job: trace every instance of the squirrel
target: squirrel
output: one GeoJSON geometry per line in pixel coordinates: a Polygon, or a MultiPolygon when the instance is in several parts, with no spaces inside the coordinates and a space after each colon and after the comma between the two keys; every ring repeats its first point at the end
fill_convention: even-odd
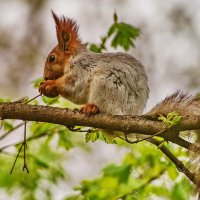
{"type": "Polygon", "coordinates": [[[69,100],[76,104],[85,104],[80,110],[85,113],[94,114],[99,112],[104,113],[118,115],[132,115],[141,114],[145,106],[149,93],[147,78],[143,65],[140,62],[130,55],[126,53],[94,53],[88,50],[84,44],[81,41],[78,35],[78,27],[75,21],[66,17],[59,18],[56,14],[52,12],[56,25],[58,44],[49,54],[46,61],[44,71],[44,77],[45,81],[40,85],[40,93],[41,93],[49,97],[55,97],[59,94],[69,100]]]}
{"type": "MultiPolygon", "coordinates": [[[[52,14],[56,25],[56,30],[58,43],[49,54],[46,60],[44,71],[44,79],[39,88],[40,93],[49,97],[55,97],[60,95],[76,104],[84,105],[80,108],[80,112],[91,114],[95,114],[99,112],[114,115],[141,115],[145,107],[149,94],[148,79],[143,65],[132,56],[127,53],[95,53],[88,50],[79,37],[78,32],[78,24],[73,20],[64,16],[59,18],[52,10],[52,14]]],[[[198,115],[200,112],[200,100],[194,96],[191,96],[180,92],[176,92],[164,100],[145,115],[159,116],[159,114],[166,115],[171,112],[175,111],[182,115],[198,115]]],[[[194,159],[198,168],[194,168],[197,172],[200,168],[200,162],[198,162],[194,159]]],[[[200,179],[199,181],[198,188],[200,188],[200,179]]],[[[193,156],[199,157],[197,154],[193,156]]],[[[198,152],[200,152],[200,147],[198,152]]]]}

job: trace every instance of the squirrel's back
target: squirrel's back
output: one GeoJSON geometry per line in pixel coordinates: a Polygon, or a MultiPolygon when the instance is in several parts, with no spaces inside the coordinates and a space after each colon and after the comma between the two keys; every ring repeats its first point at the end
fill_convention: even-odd
{"type": "MultiPolygon", "coordinates": [[[[98,106],[101,112],[112,114],[123,115],[127,115],[142,114],[144,108],[149,94],[148,82],[144,67],[140,62],[130,55],[126,53],[95,53],[87,51],[82,51],[72,60],[71,65],[73,65],[74,71],[76,67],[77,69],[76,77],[82,67],[83,71],[90,74],[90,76],[87,76],[89,84],[90,89],[88,93],[88,102],[94,104],[98,106]]],[[[83,74],[85,72],[81,72],[85,79],[86,78],[83,74]]]]}

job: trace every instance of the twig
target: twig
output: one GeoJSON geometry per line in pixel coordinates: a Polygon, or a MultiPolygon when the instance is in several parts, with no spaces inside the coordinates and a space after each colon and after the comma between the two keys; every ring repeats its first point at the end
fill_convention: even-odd
{"type": "Polygon", "coordinates": [[[126,199],[126,197],[127,197],[134,194],[135,192],[139,191],[144,188],[148,186],[151,182],[157,179],[164,174],[165,171],[166,173],[166,169],[162,169],[157,175],[153,176],[148,180],[147,181],[147,182],[136,188],[132,191],[129,193],[125,194],[122,196],[121,196],[117,198],[123,200],[126,199]]]}
{"type": "Polygon", "coordinates": [[[153,134],[155,135],[150,136],[140,139],[138,139],[134,141],[129,140],[126,133],[124,133],[124,138],[119,136],[118,137],[123,140],[124,140],[129,143],[131,144],[135,144],[140,142],[145,141],[154,137],[154,136],[158,136],[168,130],[165,129],[161,131],[158,131],[160,132],[153,134]]]}
{"type": "Polygon", "coordinates": [[[14,127],[10,130],[3,134],[0,138],[0,140],[4,139],[5,137],[15,130],[19,128],[23,125],[24,125],[24,122],[23,122],[19,124],[14,127]]]}
{"type": "MultiPolygon", "coordinates": [[[[15,157],[16,159],[17,154],[5,151],[1,151],[0,153],[5,155],[15,157]]],[[[19,157],[21,157],[20,154],[19,157]]]]}
{"type": "Polygon", "coordinates": [[[86,128],[84,131],[83,127],[76,128],[74,127],[69,127],[65,126],[71,131],[74,132],[85,133],[93,131],[92,130],[92,128],[90,128],[86,130],[86,128]]]}
{"type": "Polygon", "coordinates": [[[26,162],[26,150],[27,146],[26,135],[26,122],[25,120],[24,129],[24,143],[23,141],[24,145],[24,160],[23,171],[26,170],[28,174],[29,172],[26,162]]]}
{"type": "Polygon", "coordinates": [[[24,103],[27,104],[39,97],[42,95],[40,94],[36,96],[29,100],[24,103]]]}
{"type": "Polygon", "coordinates": [[[157,133],[152,136],[148,137],[138,140],[134,141],[130,141],[127,137],[127,134],[125,134],[125,138],[119,137],[122,139],[131,144],[137,143],[145,140],[150,142],[151,143],[155,145],[170,159],[175,165],[178,170],[179,171],[183,173],[194,183],[196,182],[195,179],[195,175],[190,172],[183,163],[179,160],[171,153],[167,147],[163,145],[163,141],[160,141],[153,138],[153,136],[156,136],[160,134],[165,132],[167,130],[164,130],[157,133]]]}
{"type": "MultiPolygon", "coordinates": [[[[54,134],[55,133],[43,133],[45,134],[35,135],[37,136],[32,136],[27,139],[26,138],[26,142],[27,142],[37,139],[47,136],[50,136],[54,134]]],[[[0,149],[0,153],[5,149],[10,147],[11,146],[16,146],[22,143],[20,142],[16,142],[18,143],[13,143],[8,145],[1,148],[0,149]]]]}
{"type": "Polygon", "coordinates": [[[74,132],[78,132],[82,131],[81,128],[82,127],[77,128],[73,127],[67,127],[70,131],[74,132]]]}
{"type": "MultiPolygon", "coordinates": [[[[24,125],[24,121],[23,123],[17,125],[10,130],[3,134],[0,138],[0,140],[4,139],[5,137],[9,135],[9,134],[23,125],[24,125]]],[[[34,100],[40,96],[42,95],[40,94],[27,101],[24,101],[27,99],[23,98],[19,100],[11,103],[22,103],[27,104],[34,100]]],[[[2,129],[3,123],[3,119],[0,124],[0,131],[2,129]]]]}
{"type": "Polygon", "coordinates": [[[10,102],[12,103],[23,103],[27,101],[27,97],[24,97],[15,101],[10,102]]]}
{"type": "Polygon", "coordinates": [[[29,100],[28,101],[26,97],[25,97],[11,103],[16,103],[27,104],[34,100],[40,96],[42,95],[40,94],[38,94],[38,95],[34,97],[29,100]]]}
{"type": "Polygon", "coordinates": [[[10,172],[11,175],[13,171],[18,158],[22,149],[24,145],[24,143],[22,143],[21,147],[20,147],[14,162],[12,168],[10,172]]]}
{"type": "Polygon", "coordinates": [[[26,137],[26,122],[25,120],[24,127],[24,140],[20,148],[19,149],[18,153],[13,164],[12,168],[10,172],[11,175],[13,171],[16,164],[18,158],[23,147],[24,147],[24,158],[23,156],[24,160],[23,168],[22,169],[27,171],[28,174],[29,172],[26,162],[26,150],[27,146],[26,137]]]}
{"type": "MultiPolygon", "coordinates": [[[[35,135],[37,136],[32,136],[25,140],[28,142],[36,139],[38,139],[44,137],[53,135],[55,133],[43,133],[45,134],[35,135]]],[[[20,142],[16,143],[13,143],[6,146],[0,148],[0,153],[4,151],[3,150],[12,146],[16,146],[22,143],[20,142]]],[[[90,130],[92,129],[86,130],[80,130],[79,128],[75,129],[67,128],[70,130],[76,132],[84,132],[84,133],[92,131],[90,130]]]]}
{"type": "Polygon", "coordinates": [[[1,120],[0,125],[0,132],[3,126],[3,120],[1,120]]]}
{"type": "Polygon", "coordinates": [[[196,184],[195,174],[191,173],[185,165],[171,153],[171,152],[165,145],[161,145],[162,142],[156,139],[152,138],[148,139],[149,142],[157,146],[175,165],[178,170],[179,171],[183,173],[195,184],[196,184]]]}

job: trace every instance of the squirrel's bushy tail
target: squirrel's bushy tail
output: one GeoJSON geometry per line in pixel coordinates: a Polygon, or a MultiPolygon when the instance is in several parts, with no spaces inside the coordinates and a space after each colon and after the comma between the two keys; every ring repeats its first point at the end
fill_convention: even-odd
{"type": "Polygon", "coordinates": [[[160,103],[155,106],[152,110],[145,114],[146,115],[150,115],[155,116],[160,114],[165,116],[169,113],[175,111],[181,115],[183,116],[190,115],[200,115],[200,97],[197,96],[199,95],[191,95],[187,93],[183,93],[183,92],[178,91],[173,94],[167,97],[160,103]]]}
{"type": "MultiPolygon", "coordinates": [[[[189,152],[189,156],[190,158],[188,162],[187,166],[191,173],[192,172],[194,174],[195,180],[196,190],[198,191],[199,195],[198,200],[200,200],[200,139],[198,138],[196,142],[194,144],[190,145],[189,152]]],[[[199,130],[197,131],[196,131],[198,135],[200,134],[200,130],[199,130]]]]}
{"type": "MultiPolygon", "coordinates": [[[[182,116],[191,115],[200,115],[200,96],[196,95],[192,95],[178,91],[173,94],[167,97],[160,103],[155,106],[152,110],[145,114],[146,115],[151,116],[154,118],[158,118],[160,114],[166,116],[167,116],[168,113],[172,112],[176,112],[182,116]]],[[[190,145],[188,150],[189,160],[187,166],[190,171],[194,174],[195,180],[196,190],[197,188],[198,193],[200,193],[200,130],[195,130],[196,135],[195,142],[194,142],[190,145]]],[[[199,200],[200,200],[200,196],[199,195],[199,200]]]]}

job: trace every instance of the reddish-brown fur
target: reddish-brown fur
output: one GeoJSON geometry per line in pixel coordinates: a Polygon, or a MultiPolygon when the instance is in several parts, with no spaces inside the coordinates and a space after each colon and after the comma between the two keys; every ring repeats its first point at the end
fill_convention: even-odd
{"type": "Polygon", "coordinates": [[[45,81],[40,84],[40,88],[39,89],[40,93],[45,95],[46,96],[53,98],[59,95],[57,90],[56,83],[55,84],[56,80],[48,80],[46,81],[45,81]]]}
{"type": "Polygon", "coordinates": [[[76,23],[76,22],[71,19],[63,17],[59,18],[58,17],[53,11],[52,14],[55,21],[58,44],[50,53],[48,56],[45,64],[44,75],[45,80],[50,80],[60,78],[64,73],[64,69],[65,67],[65,72],[67,67],[70,63],[69,59],[71,59],[69,58],[75,54],[76,54],[77,49],[81,46],[81,40],[79,39],[78,32],[78,27],[76,23]],[[55,61],[51,62],[50,61],[49,57],[53,55],[54,57],[55,55],[55,61]]]}
{"type": "Polygon", "coordinates": [[[63,47],[63,32],[69,34],[69,41],[67,43],[67,49],[71,51],[71,53],[74,53],[74,49],[75,51],[78,45],[79,47],[81,44],[81,40],[79,39],[78,32],[78,27],[75,21],[71,19],[67,18],[63,16],[60,19],[53,11],[52,14],[56,24],[56,30],[58,42],[59,47],[62,49],[63,47]]]}
{"type": "Polygon", "coordinates": [[[80,112],[86,113],[89,114],[95,114],[99,113],[99,109],[96,105],[92,104],[85,104],[82,108],[81,106],[80,112]]]}
{"type": "Polygon", "coordinates": [[[70,55],[69,55],[60,49],[59,46],[56,46],[50,53],[47,58],[45,63],[44,74],[44,79],[48,80],[55,79],[59,78],[60,77],[64,74],[64,67],[67,62],[68,62],[70,55]],[[54,55],[56,59],[54,62],[50,62],[49,59],[51,55],[54,55]]]}

